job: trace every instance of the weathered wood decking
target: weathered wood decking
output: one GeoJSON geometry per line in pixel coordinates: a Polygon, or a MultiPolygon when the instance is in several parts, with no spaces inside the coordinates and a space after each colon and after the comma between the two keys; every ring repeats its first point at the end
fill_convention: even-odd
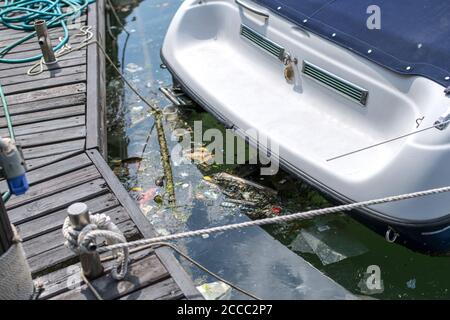
{"type": "MultiPolygon", "coordinates": [[[[11,198],[7,204],[8,214],[11,221],[19,230],[33,275],[44,285],[40,299],[95,299],[91,291],[80,281],[79,274],[78,258],[64,246],[61,228],[66,215],[66,208],[72,203],[80,201],[86,202],[93,213],[106,212],[130,240],[154,235],[151,226],[109,168],[103,157],[106,153],[105,110],[105,61],[95,44],[63,56],[57,65],[36,76],[30,77],[25,73],[33,63],[11,64],[0,64],[0,83],[4,89],[12,117],[17,142],[21,144],[28,168],[28,178],[31,186],[26,195],[11,198]]],[[[104,299],[196,299],[200,297],[188,276],[167,248],[133,254],[128,279],[119,283],[111,279],[108,274],[92,282],[104,299]]],[[[81,17],[81,24],[92,25],[98,40],[103,44],[104,16],[104,0],[99,0],[89,8],[88,14],[81,17]]],[[[36,39],[31,39],[21,45],[6,58],[28,57],[40,52],[36,39]]],[[[0,26],[0,47],[23,36],[22,32],[0,26]]],[[[3,110],[0,110],[0,136],[8,136],[3,110]]],[[[51,29],[52,40],[56,41],[61,34],[61,30],[51,29]]],[[[70,35],[78,33],[78,25],[70,25],[70,35]]],[[[82,38],[71,37],[70,44],[79,43],[82,38]]],[[[7,190],[6,182],[2,180],[0,190],[7,190]]]]}

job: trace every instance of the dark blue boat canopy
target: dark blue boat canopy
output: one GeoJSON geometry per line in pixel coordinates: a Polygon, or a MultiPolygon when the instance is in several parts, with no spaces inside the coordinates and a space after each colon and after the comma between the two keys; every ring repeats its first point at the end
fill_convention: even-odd
{"type": "Polygon", "coordinates": [[[444,0],[274,0],[253,0],[259,4],[266,7],[294,23],[335,43],[346,48],[398,73],[424,76],[446,87],[450,87],[450,0],[444,0]]]}

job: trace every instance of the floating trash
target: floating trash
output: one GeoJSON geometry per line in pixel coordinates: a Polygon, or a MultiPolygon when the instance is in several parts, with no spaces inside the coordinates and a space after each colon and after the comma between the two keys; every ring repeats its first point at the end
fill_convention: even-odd
{"type": "Polygon", "coordinates": [[[273,214],[278,215],[280,215],[282,210],[282,208],[278,206],[273,206],[271,209],[273,214]]]}
{"type": "Polygon", "coordinates": [[[155,181],[155,185],[159,187],[163,187],[164,185],[164,178],[165,178],[163,175],[162,177],[158,177],[155,181]]]}
{"type": "Polygon", "coordinates": [[[170,233],[167,229],[163,228],[159,228],[155,230],[157,231],[156,232],[161,236],[166,236],[170,235],[170,233]]]}
{"type": "Polygon", "coordinates": [[[135,73],[143,70],[143,68],[138,65],[134,63],[128,63],[126,66],[125,70],[130,73],[135,73]]]}
{"type": "Polygon", "coordinates": [[[360,242],[356,238],[351,236],[349,232],[346,232],[348,225],[341,220],[328,221],[327,224],[321,224],[304,229],[301,230],[299,235],[291,244],[292,249],[301,252],[306,252],[311,253],[311,251],[318,256],[323,265],[327,265],[339,262],[348,258],[358,256],[365,253],[369,250],[360,242]],[[300,244],[304,240],[305,245],[300,244]],[[308,250],[306,246],[311,247],[308,250]]]}
{"type": "Polygon", "coordinates": [[[416,279],[414,278],[406,282],[406,284],[407,288],[411,289],[415,289],[416,287],[416,279]]]}
{"type": "Polygon", "coordinates": [[[202,295],[206,300],[226,300],[230,299],[231,295],[231,287],[228,285],[220,281],[215,282],[207,283],[196,287],[197,289],[202,295]]]}
{"type": "Polygon", "coordinates": [[[305,239],[302,234],[301,232],[291,243],[289,246],[289,248],[299,253],[306,253],[313,254],[314,252],[305,239]]]}
{"type": "Polygon", "coordinates": [[[225,201],[221,203],[221,206],[227,208],[235,208],[237,205],[234,203],[225,201]]]}
{"type": "Polygon", "coordinates": [[[190,175],[186,172],[181,172],[180,174],[180,178],[181,177],[185,178],[189,176],[190,175]]]}
{"type": "MultiPolygon", "coordinates": [[[[213,161],[213,156],[207,148],[203,147],[198,147],[193,150],[194,151],[188,150],[184,150],[183,152],[183,156],[184,158],[192,161],[198,164],[206,164],[204,163],[211,164],[213,161]]],[[[212,179],[208,180],[204,178],[204,179],[208,181],[212,181],[212,179]]]]}
{"type": "Polygon", "coordinates": [[[154,198],[156,194],[158,189],[156,188],[150,188],[140,196],[138,200],[139,200],[139,204],[142,205],[146,204],[146,203],[154,198]]]}
{"type": "Polygon", "coordinates": [[[144,106],[140,105],[136,106],[131,107],[131,112],[135,113],[142,112],[144,110],[144,106]]]}
{"type": "Polygon", "coordinates": [[[156,202],[154,203],[161,204],[163,203],[163,199],[161,195],[156,195],[153,200],[156,202]]]}
{"type": "Polygon", "coordinates": [[[168,105],[170,106],[167,106],[162,109],[162,113],[168,122],[169,121],[174,121],[177,119],[177,115],[178,111],[176,107],[172,105],[168,105]]]}

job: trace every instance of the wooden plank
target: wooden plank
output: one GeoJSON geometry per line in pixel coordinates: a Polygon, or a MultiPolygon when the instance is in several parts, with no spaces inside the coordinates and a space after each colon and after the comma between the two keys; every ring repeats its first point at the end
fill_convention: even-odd
{"type": "MultiPolygon", "coordinates": [[[[84,104],[86,99],[85,93],[81,93],[67,96],[56,97],[48,99],[37,101],[32,100],[27,102],[23,102],[18,104],[9,104],[10,116],[39,112],[68,107],[72,106],[81,105],[85,108],[84,104]]],[[[4,116],[4,112],[3,108],[0,108],[0,116],[4,116]]],[[[7,99],[10,100],[10,98],[7,99]]]]}
{"type": "MultiPolygon", "coordinates": [[[[131,265],[130,264],[128,275],[120,282],[113,280],[110,274],[106,275],[94,280],[91,282],[103,299],[108,300],[116,299],[140,289],[140,288],[166,279],[170,276],[155,255],[152,255],[131,265]]],[[[95,300],[95,297],[85,284],[80,289],[68,291],[54,298],[54,299],[75,300],[95,300]]]]}
{"type": "MultiPolygon", "coordinates": [[[[24,136],[35,135],[38,133],[50,132],[54,131],[55,136],[58,132],[58,130],[75,127],[84,126],[85,122],[85,115],[78,115],[66,118],[44,121],[35,121],[34,114],[29,114],[28,119],[35,122],[19,125],[13,120],[14,132],[18,142],[20,141],[20,136],[24,136]]],[[[65,107],[54,112],[46,112],[46,114],[38,115],[38,119],[42,119],[46,117],[50,117],[51,118],[54,113],[58,116],[65,116],[64,111],[65,107]]],[[[9,136],[9,131],[4,127],[0,129],[0,136],[9,136]]],[[[77,113],[80,113],[80,108],[76,108],[73,110],[77,113]]],[[[27,121],[25,116],[21,116],[22,122],[27,121]]],[[[0,118],[0,126],[2,126],[2,121],[5,118],[0,118]]],[[[69,114],[73,111],[69,108],[69,114]]],[[[6,126],[6,121],[4,121],[4,126],[6,126]]],[[[27,144],[22,144],[23,147],[27,144]]],[[[46,140],[42,140],[43,143],[46,140]]],[[[29,136],[28,140],[31,139],[29,136]]]]}
{"type": "Polygon", "coordinates": [[[36,147],[28,148],[23,148],[23,153],[26,161],[28,162],[29,159],[32,159],[44,157],[52,155],[57,155],[66,153],[72,151],[80,151],[84,150],[85,142],[84,138],[79,140],[57,143],[50,145],[36,147]]]}
{"type": "MultiPolygon", "coordinates": [[[[34,201],[33,207],[37,207],[38,205],[35,201],[45,197],[83,184],[100,177],[98,170],[93,166],[88,166],[72,172],[59,176],[55,178],[32,186],[27,193],[18,197],[12,196],[8,202],[7,207],[11,216],[13,212],[20,211],[22,210],[11,210],[21,205],[22,207],[17,209],[25,209],[24,205],[34,201]]],[[[96,185],[102,183],[97,180],[97,183],[87,183],[96,185]]],[[[51,206],[50,202],[46,207],[51,206]]],[[[15,222],[18,220],[11,219],[15,222]]]]}
{"type": "MultiPolygon", "coordinates": [[[[27,179],[30,186],[32,186],[37,183],[43,182],[50,179],[91,165],[91,161],[85,154],[81,154],[71,158],[63,160],[47,166],[27,173],[27,179]]],[[[0,182],[0,190],[4,190],[7,188],[7,184],[5,180],[0,182]]]]}
{"type": "MultiPolygon", "coordinates": [[[[25,223],[19,225],[18,230],[23,240],[26,241],[33,238],[54,230],[61,229],[64,220],[67,216],[67,212],[66,207],[62,209],[25,223]]],[[[105,194],[86,201],[85,202],[92,214],[101,213],[119,205],[118,201],[113,194],[109,193],[105,194]]],[[[74,199],[74,201],[78,201],[78,199],[74,199]]]]}
{"type": "MultiPolygon", "coordinates": [[[[81,57],[60,61],[56,64],[46,65],[44,71],[44,72],[48,72],[49,70],[62,69],[70,67],[85,65],[86,63],[86,57],[81,57]]],[[[29,79],[26,81],[33,81],[35,76],[25,76],[30,68],[28,65],[24,67],[19,67],[11,69],[3,70],[0,74],[0,81],[4,82],[3,81],[3,77],[4,78],[13,76],[21,74],[24,79],[29,79]]]]}
{"type": "MultiPolygon", "coordinates": [[[[36,60],[31,62],[27,62],[11,64],[0,64],[0,69],[1,71],[6,70],[25,67],[25,66],[29,66],[30,67],[36,64],[36,60]]],[[[69,54],[62,56],[58,58],[58,61],[63,61],[82,57],[86,57],[86,50],[77,50],[79,51],[74,51],[69,54]]],[[[19,53],[15,54],[11,54],[12,57],[19,58],[23,57],[23,53],[19,53]]],[[[35,52],[28,52],[31,53],[37,53],[35,52]]]]}
{"type": "MultiPolygon", "coordinates": [[[[29,258],[28,260],[30,267],[33,276],[40,276],[58,268],[61,268],[78,261],[78,257],[68,249],[64,246],[59,246],[43,253],[29,258]]],[[[131,239],[137,238],[140,234],[138,230],[132,222],[129,220],[124,223],[118,225],[118,228],[123,232],[125,237],[131,239]]]]}
{"type": "Polygon", "coordinates": [[[54,87],[46,90],[38,90],[30,92],[23,93],[11,95],[7,97],[7,101],[8,105],[12,105],[17,104],[29,102],[33,101],[35,103],[41,100],[47,100],[53,98],[59,98],[86,92],[86,84],[82,83],[75,84],[58,87],[54,87]]]}
{"type": "Polygon", "coordinates": [[[60,69],[56,69],[46,70],[41,73],[34,76],[29,76],[25,74],[18,73],[14,76],[10,76],[2,79],[2,86],[6,87],[13,84],[17,85],[22,83],[35,82],[38,80],[54,78],[59,78],[63,76],[73,75],[80,73],[86,73],[86,65],[78,65],[80,66],[68,67],[60,69]]]}
{"type": "MultiPolygon", "coordinates": [[[[79,116],[83,115],[82,119],[83,119],[82,123],[84,124],[85,105],[76,105],[74,106],[66,107],[62,107],[57,109],[34,112],[34,113],[14,115],[10,117],[17,135],[19,135],[18,131],[21,125],[34,123],[43,124],[41,123],[53,124],[47,120],[66,118],[65,121],[68,119],[73,119],[76,123],[78,119],[74,116],[79,116]]],[[[5,117],[0,117],[0,128],[7,128],[7,123],[5,117]]],[[[61,126],[58,127],[61,128],[61,126]]]]}
{"type": "Polygon", "coordinates": [[[172,278],[169,278],[146,287],[124,296],[119,299],[122,300],[177,300],[183,298],[184,296],[182,292],[178,286],[172,278]]]}
{"type": "MultiPolygon", "coordinates": [[[[32,50],[34,50],[39,49],[39,45],[35,37],[26,41],[19,46],[10,51],[11,53],[26,52],[32,50]]],[[[79,33],[79,31],[77,30],[70,30],[69,33],[69,41],[70,45],[77,44],[78,44],[84,39],[81,37],[74,37],[74,35],[79,33]]],[[[49,35],[53,45],[54,47],[58,42],[59,44],[59,35],[55,33],[50,33],[49,35]]],[[[1,40],[0,43],[0,47],[4,47],[13,41],[9,40],[1,40]]],[[[1,37],[1,33],[0,31],[0,35],[1,37]]]]}
{"type": "Polygon", "coordinates": [[[71,140],[75,140],[86,137],[86,129],[84,125],[78,127],[59,129],[48,132],[44,132],[22,135],[16,137],[16,142],[24,148],[29,147],[33,147],[71,140]]]}
{"type": "MultiPolygon", "coordinates": [[[[144,216],[136,204],[131,198],[120,182],[110,169],[98,151],[94,149],[92,150],[87,150],[87,154],[95,165],[113,193],[115,194],[120,202],[126,209],[130,216],[145,238],[151,238],[156,236],[156,235],[151,224],[144,216]]],[[[168,248],[158,248],[156,251],[158,256],[163,264],[167,268],[177,284],[188,299],[194,300],[203,298],[193,284],[192,280],[173,255],[168,248]]]]}
{"type": "Polygon", "coordinates": [[[66,159],[70,157],[75,156],[83,152],[80,150],[78,151],[72,151],[54,155],[38,158],[26,160],[27,172],[29,172],[50,164],[54,163],[58,161],[66,159]]]}
{"type": "Polygon", "coordinates": [[[86,81],[86,73],[79,73],[75,74],[63,76],[60,76],[52,78],[39,80],[17,84],[3,86],[3,88],[5,95],[21,93],[28,92],[35,90],[40,90],[50,88],[57,86],[75,84],[81,82],[86,81]]]}
{"type": "MultiPolygon", "coordinates": [[[[43,284],[43,292],[39,295],[39,299],[48,299],[57,295],[79,287],[83,283],[80,276],[81,266],[79,262],[66,267],[56,270],[38,278],[35,280],[43,284]]],[[[153,252],[152,250],[142,250],[130,255],[130,265],[145,258],[153,252]]],[[[102,263],[105,268],[105,272],[109,272],[114,261],[110,260],[102,263]]]]}
{"type": "MultiPolygon", "coordinates": [[[[103,156],[107,157],[107,147],[105,137],[106,133],[105,124],[106,105],[105,68],[105,58],[96,45],[87,47],[87,77],[89,85],[87,92],[87,99],[86,104],[88,116],[86,126],[87,130],[86,143],[86,149],[98,148],[103,156]]],[[[104,27],[104,5],[101,0],[90,5],[87,16],[89,25],[95,26],[95,34],[98,42],[104,47],[105,42],[103,37],[104,27]]]]}

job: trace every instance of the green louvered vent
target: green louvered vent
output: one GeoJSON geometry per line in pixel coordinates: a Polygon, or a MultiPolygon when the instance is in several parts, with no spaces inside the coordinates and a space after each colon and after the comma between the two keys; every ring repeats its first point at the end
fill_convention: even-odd
{"type": "Polygon", "coordinates": [[[285,59],[284,58],[285,49],[277,44],[271,41],[248,27],[244,25],[241,25],[241,35],[248,40],[254,44],[259,47],[281,60],[285,59]]]}
{"type": "Polygon", "coordinates": [[[304,60],[303,67],[303,73],[316,81],[341,94],[365,106],[367,102],[368,95],[368,91],[357,86],[351,83],[316,66],[304,60]]]}

